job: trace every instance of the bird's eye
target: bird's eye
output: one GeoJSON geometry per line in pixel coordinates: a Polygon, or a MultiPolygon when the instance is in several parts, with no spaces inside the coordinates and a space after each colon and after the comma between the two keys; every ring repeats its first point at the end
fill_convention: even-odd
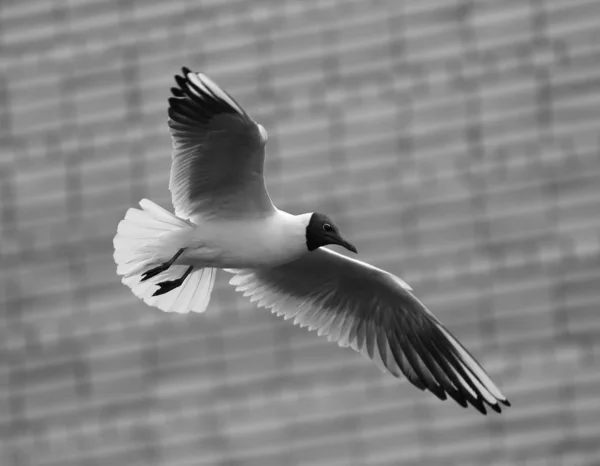
{"type": "Polygon", "coordinates": [[[326,223],[323,226],[323,230],[327,232],[333,231],[332,230],[332,228],[330,224],[326,223]]]}

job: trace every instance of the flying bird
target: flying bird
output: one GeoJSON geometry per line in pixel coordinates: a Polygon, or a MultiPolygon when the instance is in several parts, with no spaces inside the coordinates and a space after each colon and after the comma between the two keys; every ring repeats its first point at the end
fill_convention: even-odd
{"type": "Polygon", "coordinates": [[[114,258],[123,283],[147,304],[168,312],[204,312],[209,302],[217,269],[233,274],[229,283],[258,305],[313,331],[344,347],[349,347],[375,362],[382,370],[396,377],[403,375],[417,388],[429,391],[442,400],[450,397],[463,407],[471,405],[485,415],[487,406],[497,412],[510,404],[477,361],[448,330],[414,295],[410,286],[394,275],[364,262],[340,254],[324,246],[337,245],[357,254],[356,248],[342,236],[339,228],[329,216],[316,212],[294,215],[274,207],[266,188],[263,169],[268,133],[229,94],[204,74],[183,68],[169,99],[168,120],[173,146],[169,187],[174,207],[174,214],[147,199],[140,200],[141,209],[129,208],[119,225],[114,240],[114,258]]]}

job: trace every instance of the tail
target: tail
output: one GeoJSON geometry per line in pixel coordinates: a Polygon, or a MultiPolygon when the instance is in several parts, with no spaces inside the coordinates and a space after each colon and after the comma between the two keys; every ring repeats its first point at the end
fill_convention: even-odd
{"type": "Polygon", "coordinates": [[[151,296],[158,289],[157,283],[168,280],[174,280],[182,276],[187,268],[187,265],[173,265],[167,270],[141,283],[141,274],[151,268],[169,259],[177,250],[169,240],[174,236],[169,234],[180,230],[193,228],[192,224],[176,216],[149,200],[141,199],[140,204],[143,210],[131,207],[127,212],[124,219],[119,223],[117,233],[113,239],[114,251],[114,259],[117,265],[117,274],[122,276],[122,282],[131,289],[133,293],[147,304],[166,312],[186,313],[190,311],[197,312],[204,312],[210,300],[217,269],[207,268],[194,270],[186,279],[181,286],[165,294],[157,296],[151,296]]]}

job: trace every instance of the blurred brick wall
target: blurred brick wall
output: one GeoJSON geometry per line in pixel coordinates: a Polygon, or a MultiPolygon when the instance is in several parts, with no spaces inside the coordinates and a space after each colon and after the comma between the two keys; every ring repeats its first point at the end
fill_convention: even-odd
{"type": "Polygon", "coordinates": [[[3,0],[0,6],[0,466],[275,465],[425,465],[429,466],[522,465],[600,465],[600,110],[600,3],[596,0],[480,0],[296,1],[3,0]],[[204,71],[228,89],[269,132],[267,171],[270,192],[276,204],[295,213],[318,210],[332,214],[360,249],[361,257],[400,275],[481,360],[515,406],[501,415],[485,416],[436,399],[382,373],[368,361],[252,306],[227,287],[223,273],[205,315],[167,315],[141,304],[118,280],[112,258],[112,236],[126,209],[145,195],[170,208],[167,186],[171,144],[166,124],[166,102],[173,76],[182,64],[204,71]]]}

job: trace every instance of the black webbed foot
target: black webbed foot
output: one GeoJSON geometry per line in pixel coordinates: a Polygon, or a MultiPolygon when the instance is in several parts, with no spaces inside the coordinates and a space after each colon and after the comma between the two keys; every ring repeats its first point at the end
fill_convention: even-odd
{"type": "Polygon", "coordinates": [[[149,270],[142,274],[141,283],[169,269],[180,255],[184,252],[185,248],[183,248],[178,250],[176,254],[168,261],[161,264],[149,270]]]}
{"type": "Polygon", "coordinates": [[[165,271],[172,265],[167,262],[159,265],[149,270],[142,274],[142,277],[140,281],[143,282],[165,271]]]}
{"type": "Polygon", "coordinates": [[[152,296],[158,296],[169,292],[177,288],[182,285],[193,269],[193,266],[189,266],[185,272],[180,278],[173,280],[156,283],[160,288],[154,292],[152,296]]]}
{"type": "Polygon", "coordinates": [[[160,288],[154,292],[152,296],[158,296],[169,292],[177,288],[183,284],[183,278],[173,280],[156,283],[160,288]]]}

